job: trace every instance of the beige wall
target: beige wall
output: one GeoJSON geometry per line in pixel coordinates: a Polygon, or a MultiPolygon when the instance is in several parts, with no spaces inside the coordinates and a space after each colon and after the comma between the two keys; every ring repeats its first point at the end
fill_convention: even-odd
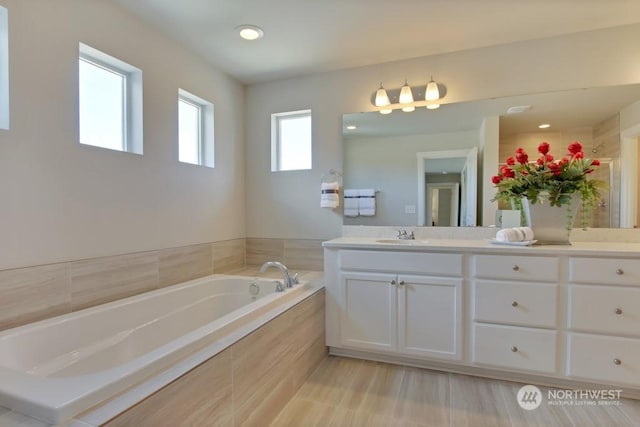
{"type": "MultiPolygon", "coordinates": [[[[446,103],[520,94],[587,87],[636,83],[640,82],[640,23],[603,30],[414,59],[252,85],[248,87],[246,95],[247,202],[247,236],[252,237],[269,237],[318,239],[334,237],[341,233],[342,218],[338,211],[319,208],[318,188],[321,175],[331,168],[342,169],[342,114],[372,110],[371,95],[382,80],[387,88],[400,88],[405,78],[415,84],[426,84],[430,75],[447,86],[446,103]],[[313,120],[313,171],[270,173],[270,113],[297,110],[311,107],[313,120]],[[617,64],[605,68],[601,64],[617,64]]],[[[483,171],[484,176],[489,176],[496,171],[483,171]]],[[[483,211],[490,212],[490,206],[484,206],[483,211]]],[[[489,184],[482,191],[492,191],[489,184]]]]}
{"type": "Polygon", "coordinates": [[[11,123],[9,131],[0,132],[0,270],[11,268],[212,242],[245,237],[244,203],[243,86],[107,0],[1,0],[9,10],[11,123]],[[79,145],[77,131],[77,62],[79,41],[88,44],[143,70],[144,94],[144,155],[140,156],[79,145]],[[215,103],[216,168],[212,169],[177,163],[177,112],[176,99],[180,87],[215,103]]]}

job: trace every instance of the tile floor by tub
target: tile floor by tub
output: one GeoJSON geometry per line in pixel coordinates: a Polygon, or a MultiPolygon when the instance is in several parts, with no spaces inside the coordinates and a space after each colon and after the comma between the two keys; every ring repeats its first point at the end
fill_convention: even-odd
{"type": "MultiPolygon", "coordinates": [[[[359,427],[401,427],[441,426],[462,427],[512,427],[539,426],[550,427],[561,426],[584,427],[640,427],[640,401],[624,399],[620,406],[590,406],[574,407],[542,405],[535,410],[527,411],[520,408],[516,401],[516,394],[522,384],[473,377],[469,376],[346,358],[329,356],[298,391],[273,422],[270,427],[359,427]]],[[[548,388],[540,387],[544,395],[548,388]]]]}

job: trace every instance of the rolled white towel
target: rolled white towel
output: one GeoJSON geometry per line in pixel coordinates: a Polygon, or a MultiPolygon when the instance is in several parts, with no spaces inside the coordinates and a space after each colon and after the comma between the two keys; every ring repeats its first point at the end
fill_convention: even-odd
{"type": "Polygon", "coordinates": [[[324,208],[337,208],[339,205],[339,182],[330,182],[328,183],[321,183],[321,202],[320,206],[324,208]]]}
{"type": "Polygon", "coordinates": [[[499,230],[496,234],[496,240],[502,242],[518,242],[523,240],[523,233],[518,230],[514,228],[506,228],[499,230]]]}

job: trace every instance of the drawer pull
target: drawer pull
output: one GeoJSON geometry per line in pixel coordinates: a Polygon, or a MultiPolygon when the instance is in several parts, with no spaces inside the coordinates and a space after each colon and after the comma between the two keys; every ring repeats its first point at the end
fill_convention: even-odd
{"type": "Polygon", "coordinates": [[[390,284],[393,286],[394,285],[396,285],[396,280],[391,280],[390,284]]]}
{"type": "Polygon", "coordinates": [[[616,272],[616,275],[623,275],[624,273],[623,269],[618,268],[615,272],[616,272]]]}
{"type": "Polygon", "coordinates": [[[512,346],[511,349],[512,352],[517,352],[518,350],[517,346],[512,346]]]}
{"type": "Polygon", "coordinates": [[[519,271],[520,267],[517,265],[515,265],[512,267],[513,271],[519,271]]]}
{"type": "Polygon", "coordinates": [[[513,301],[511,305],[513,306],[511,307],[516,307],[518,306],[518,302],[517,301],[513,301]]]}
{"type": "Polygon", "coordinates": [[[399,284],[400,286],[404,286],[405,285],[405,281],[400,281],[399,284]]]}
{"type": "Polygon", "coordinates": [[[621,308],[616,308],[615,310],[615,314],[620,315],[624,312],[623,311],[621,308]]]}
{"type": "Polygon", "coordinates": [[[617,365],[621,365],[621,363],[622,363],[620,359],[616,358],[614,358],[613,361],[614,364],[617,365]]]}

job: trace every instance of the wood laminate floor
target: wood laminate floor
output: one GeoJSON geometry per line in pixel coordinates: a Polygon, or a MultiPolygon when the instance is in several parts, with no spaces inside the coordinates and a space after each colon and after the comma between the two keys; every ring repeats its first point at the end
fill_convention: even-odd
{"type": "Polygon", "coordinates": [[[523,409],[517,404],[516,395],[522,384],[387,364],[339,357],[329,356],[299,390],[272,423],[270,427],[352,427],[419,427],[424,426],[481,427],[542,426],[547,427],[564,426],[587,427],[640,427],[640,401],[622,399],[620,406],[551,406],[546,403],[547,388],[540,387],[546,400],[536,409],[529,411],[523,409]]]}

